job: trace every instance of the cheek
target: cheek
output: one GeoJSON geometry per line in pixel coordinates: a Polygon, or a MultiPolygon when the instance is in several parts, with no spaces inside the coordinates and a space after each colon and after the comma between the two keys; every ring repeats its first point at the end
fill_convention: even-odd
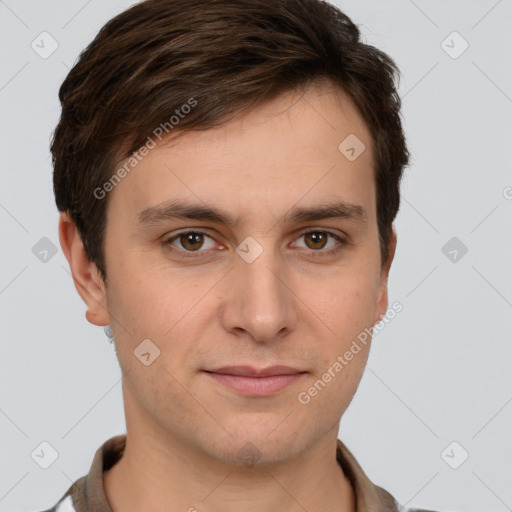
{"type": "Polygon", "coordinates": [[[312,376],[308,383],[301,390],[297,397],[298,407],[311,417],[322,417],[324,422],[332,424],[338,421],[349,405],[353,398],[360,383],[367,360],[370,346],[361,345],[360,349],[357,354],[352,354],[350,362],[344,359],[345,350],[339,354],[342,362],[338,359],[338,354],[334,354],[318,375],[312,376]]]}
{"type": "MultiPolygon", "coordinates": [[[[149,377],[152,373],[153,366],[164,365],[179,373],[189,371],[198,349],[190,340],[198,340],[207,328],[209,316],[216,306],[204,297],[205,293],[214,283],[207,282],[204,286],[185,278],[177,272],[148,270],[133,268],[129,271],[126,265],[112,273],[111,280],[112,285],[107,290],[107,302],[116,344],[116,351],[122,367],[126,370],[135,369],[134,379],[138,379],[140,371],[149,377]],[[146,368],[134,356],[142,342],[148,338],[156,346],[155,353],[160,352],[154,363],[146,368]],[[121,278],[123,274],[132,277],[121,278]]],[[[170,379],[168,374],[162,372],[162,377],[170,379]]],[[[161,378],[154,382],[162,382],[161,378]]]]}
{"type": "Polygon", "coordinates": [[[358,274],[352,271],[344,277],[329,283],[318,297],[313,307],[319,318],[316,322],[327,335],[317,343],[316,354],[318,361],[317,371],[309,384],[316,383],[319,398],[314,402],[321,408],[320,404],[331,403],[338,413],[345,410],[357,389],[367,362],[371,343],[371,329],[374,317],[378,292],[373,275],[367,270],[358,274]]]}
{"type": "Polygon", "coordinates": [[[148,269],[140,261],[136,260],[132,262],[126,261],[111,273],[111,290],[107,290],[107,301],[110,315],[127,329],[132,337],[142,337],[161,336],[174,326],[187,312],[191,307],[190,303],[199,292],[196,293],[194,287],[186,288],[184,284],[178,279],[165,272],[148,269]]]}
{"type": "Polygon", "coordinates": [[[331,331],[335,336],[341,334],[343,338],[355,336],[362,330],[372,325],[378,297],[378,278],[368,270],[362,271],[356,271],[349,269],[346,275],[341,275],[337,278],[329,279],[324,286],[317,288],[315,295],[310,292],[306,295],[308,304],[331,331]]]}

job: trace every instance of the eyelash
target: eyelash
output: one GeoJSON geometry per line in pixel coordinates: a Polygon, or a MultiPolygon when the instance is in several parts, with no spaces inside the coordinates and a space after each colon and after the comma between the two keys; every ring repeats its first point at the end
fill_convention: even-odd
{"type": "MultiPolygon", "coordinates": [[[[320,233],[329,235],[339,242],[334,248],[326,250],[320,249],[318,250],[310,249],[312,259],[336,255],[338,253],[345,247],[351,245],[351,242],[328,230],[323,230],[313,229],[301,233],[298,238],[300,238],[312,233],[320,233]]],[[[209,238],[213,239],[214,238],[202,231],[198,230],[189,230],[185,231],[182,231],[163,241],[163,245],[167,246],[171,252],[176,252],[180,253],[180,257],[193,258],[199,257],[204,250],[190,251],[176,248],[171,244],[182,235],[190,234],[191,233],[204,235],[209,238]]]]}

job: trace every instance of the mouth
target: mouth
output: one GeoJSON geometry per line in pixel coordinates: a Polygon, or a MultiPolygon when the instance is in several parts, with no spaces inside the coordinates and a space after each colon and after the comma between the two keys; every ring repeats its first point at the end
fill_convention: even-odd
{"type": "Polygon", "coordinates": [[[219,368],[214,370],[204,370],[205,373],[216,382],[241,394],[249,396],[271,396],[283,390],[304,377],[307,372],[294,368],[286,366],[274,366],[260,369],[249,366],[231,366],[219,368]]]}

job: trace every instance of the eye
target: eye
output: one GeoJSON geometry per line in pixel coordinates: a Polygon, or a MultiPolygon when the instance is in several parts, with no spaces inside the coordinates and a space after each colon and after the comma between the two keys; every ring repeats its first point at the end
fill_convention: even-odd
{"type": "Polygon", "coordinates": [[[187,231],[176,234],[164,241],[164,245],[170,245],[174,248],[175,247],[179,250],[187,252],[201,252],[205,250],[213,248],[215,245],[215,241],[205,233],[200,231],[187,231]]]}
{"type": "Polygon", "coordinates": [[[300,243],[296,243],[296,247],[299,247],[313,250],[315,252],[320,252],[329,254],[333,254],[339,251],[344,245],[348,245],[348,242],[341,237],[329,231],[316,230],[312,230],[301,234],[298,240],[304,239],[304,243],[301,245],[300,243]]]}
{"type": "MultiPolygon", "coordinates": [[[[189,230],[177,233],[163,241],[164,246],[181,257],[196,257],[205,252],[216,247],[224,250],[224,246],[217,244],[214,239],[202,231],[189,230]]],[[[309,249],[309,254],[312,258],[333,255],[337,253],[345,246],[349,246],[349,241],[332,232],[323,230],[311,230],[301,234],[294,246],[303,249],[309,249]],[[305,241],[301,243],[301,238],[305,241]]]]}

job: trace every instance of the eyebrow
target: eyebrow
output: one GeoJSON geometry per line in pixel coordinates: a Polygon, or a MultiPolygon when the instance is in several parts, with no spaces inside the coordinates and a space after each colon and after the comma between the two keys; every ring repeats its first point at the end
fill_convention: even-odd
{"type": "MultiPolygon", "coordinates": [[[[175,219],[183,219],[214,222],[233,227],[237,225],[239,220],[230,214],[216,207],[203,204],[196,204],[180,201],[172,201],[145,208],[137,214],[137,222],[140,227],[148,226],[175,219]]],[[[309,207],[299,207],[295,206],[278,219],[278,223],[294,223],[321,220],[331,218],[340,218],[354,223],[363,225],[367,223],[368,218],[366,212],[362,206],[356,204],[338,201],[333,203],[322,204],[309,207]]]]}

